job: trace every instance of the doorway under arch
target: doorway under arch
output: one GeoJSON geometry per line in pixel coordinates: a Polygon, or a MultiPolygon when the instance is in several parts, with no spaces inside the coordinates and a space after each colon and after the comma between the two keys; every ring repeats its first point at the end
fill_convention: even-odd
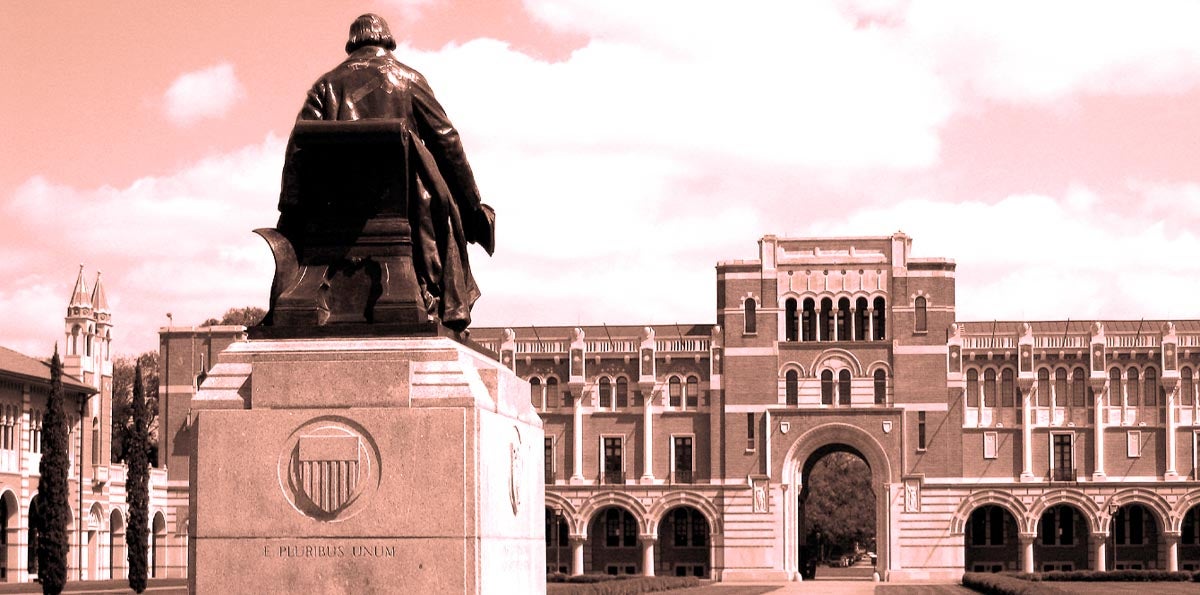
{"type": "Polygon", "coordinates": [[[997,504],[986,504],[972,510],[964,528],[965,558],[965,570],[972,572],[998,572],[1019,570],[1021,552],[1020,548],[1018,523],[1012,512],[997,504]]]}
{"type": "Polygon", "coordinates": [[[868,472],[871,495],[873,499],[875,571],[885,580],[892,566],[890,553],[892,549],[891,513],[889,503],[899,495],[899,489],[887,452],[877,440],[863,429],[854,425],[834,422],[821,425],[798,435],[784,456],[781,480],[784,496],[783,524],[784,570],[790,575],[802,575],[801,554],[810,552],[806,539],[812,528],[805,525],[802,501],[808,495],[802,493],[806,487],[808,477],[816,463],[831,453],[847,453],[864,462],[868,472]]]}
{"type": "Polygon", "coordinates": [[[584,551],[586,573],[600,573],[614,575],[642,575],[642,555],[639,540],[639,522],[632,512],[621,506],[611,505],[598,510],[591,519],[584,551]]]}
{"type": "Polygon", "coordinates": [[[694,576],[707,579],[711,571],[711,559],[712,529],[704,514],[693,506],[681,505],[670,509],[662,518],[657,528],[658,546],[655,551],[655,574],[661,576],[694,576]]]}
{"type": "Polygon", "coordinates": [[[1038,522],[1036,539],[1034,546],[1034,571],[1075,570],[1089,570],[1089,523],[1084,513],[1072,505],[1063,503],[1049,507],[1041,515],[1038,522]]]}

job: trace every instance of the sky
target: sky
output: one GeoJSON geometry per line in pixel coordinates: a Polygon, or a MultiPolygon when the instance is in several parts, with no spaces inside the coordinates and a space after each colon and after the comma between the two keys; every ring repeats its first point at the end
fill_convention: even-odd
{"type": "Polygon", "coordinates": [[[492,258],[473,246],[470,259],[483,294],[474,311],[475,326],[709,323],[715,321],[715,263],[756,257],[759,237],[910,235],[917,257],[947,257],[957,262],[957,316],[962,320],[1200,319],[1200,4],[1189,1],[988,3],[910,0],[757,1],[661,0],[378,0],[306,2],[53,1],[0,3],[0,69],[10,84],[0,108],[0,344],[33,355],[48,355],[64,333],[62,320],[81,263],[90,286],[100,271],[114,319],[114,351],[128,355],[155,348],[160,326],[198,324],[235,306],[266,305],[273,267],[268,247],[250,230],[274,225],[284,144],[309,85],[343,59],[346,33],[355,15],[374,11],[388,20],[399,44],[395,55],[425,75],[461,135],[484,200],[497,210],[497,251],[492,258]]]}

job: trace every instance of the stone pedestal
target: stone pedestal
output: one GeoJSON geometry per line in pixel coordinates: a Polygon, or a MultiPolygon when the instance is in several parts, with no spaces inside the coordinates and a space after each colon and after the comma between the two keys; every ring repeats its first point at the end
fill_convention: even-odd
{"type": "Polygon", "coordinates": [[[543,429],[529,401],[529,385],[494,360],[447,338],[258,340],[234,344],[222,353],[193,400],[190,418],[196,440],[192,462],[189,556],[192,593],[354,593],[377,592],[448,593],[545,592],[543,429]]]}

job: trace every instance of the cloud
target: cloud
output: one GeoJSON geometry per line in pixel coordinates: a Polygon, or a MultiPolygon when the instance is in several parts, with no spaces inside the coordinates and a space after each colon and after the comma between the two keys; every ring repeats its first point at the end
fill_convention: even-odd
{"type": "Polygon", "coordinates": [[[200,120],[223,117],[237,101],[245,96],[244,88],[238,80],[231,64],[221,63],[208,68],[182,74],[173,82],[163,95],[163,108],[166,116],[174,124],[180,126],[188,126],[200,120]]]}
{"type": "Polygon", "coordinates": [[[5,344],[37,355],[62,332],[61,322],[79,263],[85,263],[89,283],[100,269],[114,315],[114,350],[124,353],[155,348],[157,327],[165,324],[165,312],[172,311],[178,324],[197,324],[234,306],[265,305],[273,269],[269,248],[249,230],[274,225],[284,141],[269,135],[262,143],[197,161],[171,174],[140,179],[125,187],[74,188],[39,176],[30,179],[0,201],[0,214],[6,222],[5,260],[0,261],[0,274],[17,281],[0,292],[0,310],[21,314],[19,328],[5,325],[5,344]]]}
{"type": "MultiPolygon", "coordinates": [[[[1092,206],[1114,201],[1112,197],[1098,197],[1085,187],[1073,187],[1060,196],[1012,195],[994,203],[909,198],[888,208],[859,209],[842,220],[816,221],[805,233],[820,235],[883,235],[899,228],[913,238],[915,256],[949,257],[957,263],[957,314],[961,320],[1051,320],[1095,318],[1131,319],[1150,318],[1196,318],[1199,314],[1190,298],[1200,291],[1200,262],[1177,256],[1200,253],[1200,239],[1193,231],[1200,222],[1200,211],[1177,212],[1176,225],[1170,226],[1155,209],[1124,212],[1092,206]]],[[[1128,199],[1138,203],[1161,188],[1128,199]]],[[[1180,188],[1179,192],[1194,192],[1195,188],[1180,188]]]]}
{"type": "MultiPolygon", "coordinates": [[[[1011,102],[1048,103],[1068,99],[1077,94],[1138,94],[1186,91],[1200,83],[1200,40],[1194,33],[1200,18],[1200,5],[1186,1],[1167,1],[1136,5],[1124,2],[1043,2],[1020,0],[998,4],[955,3],[915,0],[883,9],[890,17],[882,28],[892,32],[903,51],[930,54],[939,70],[965,94],[1011,102]]],[[[874,0],[861,7],[867,15],[881,12],[874,0]]],[[[860,2],[847,3],[849,13],[858,14],[860,2]]]]}

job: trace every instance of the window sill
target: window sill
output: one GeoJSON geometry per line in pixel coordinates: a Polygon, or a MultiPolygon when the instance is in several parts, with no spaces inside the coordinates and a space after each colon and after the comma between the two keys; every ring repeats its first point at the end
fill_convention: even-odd
{"type": "Polygon", "coordinates": [[[928,334],[928,330],[914,330],[913,333],[914,335],[923,336],[928,334]]]}

